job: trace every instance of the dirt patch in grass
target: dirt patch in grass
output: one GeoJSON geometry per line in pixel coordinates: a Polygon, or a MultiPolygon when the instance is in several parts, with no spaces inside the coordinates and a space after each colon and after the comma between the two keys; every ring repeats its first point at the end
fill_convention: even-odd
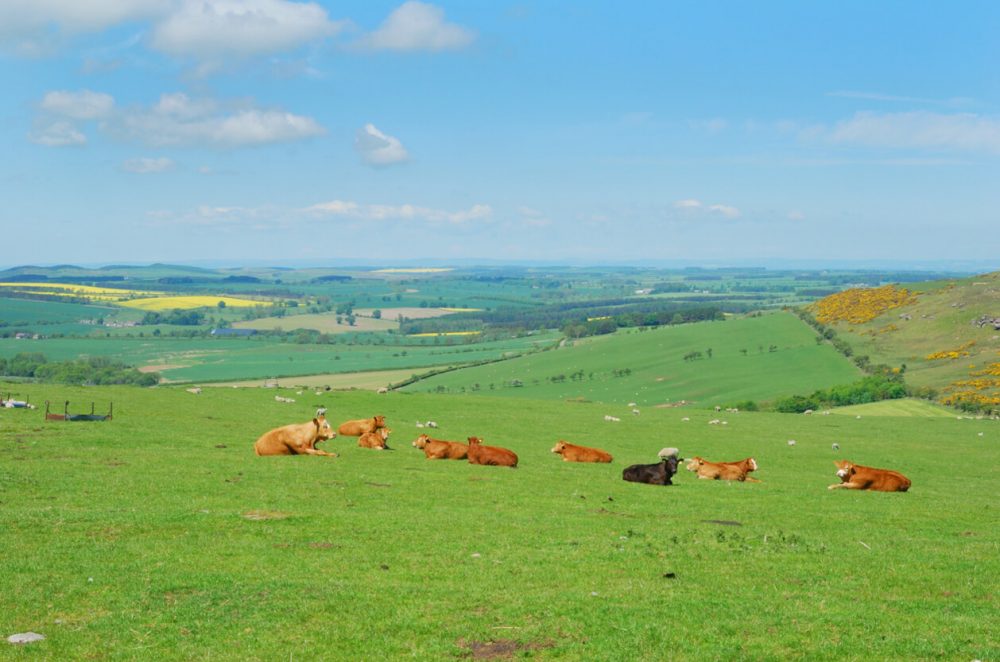
{"type": "Polygon", "coordinates": [[[555,643],[550,641],[534,642],[521,642],[513,640],[504,639],[486,642],[472,641],[463,638],[456,641],[456,645],[465,650],[460,656],[475,659],[512,659],[516,654],[526,651],[535,651],[553,647],[555,643]]]}
{"type": "Polygon", "coordinates": [[[727,520],[702,520],[703,523],[715,524],[719,525],[728,526],[742,526],[742,522],[727,520]]]}

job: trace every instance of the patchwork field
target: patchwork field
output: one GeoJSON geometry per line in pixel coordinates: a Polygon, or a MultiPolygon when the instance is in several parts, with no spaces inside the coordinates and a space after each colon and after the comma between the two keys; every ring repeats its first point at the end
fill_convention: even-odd
{"type": "Polygon", "coordinates": [[[32,399],[115,406],[115,420],[104,423],[43,422],[40,411],[0,410],[0,545],[4,551],[0,606],[5,633],[35,631],[47,639],[24,649],[5,648],[14,659],[367,659],[371,657],[452,660],[495,649],[540,659],[604,660],[673,659],[996,659],[999,655],[1000,530],[995,525],[995,496],[1000,485],[1000,423],[952,418],[808,416],[739,413],[725,427],[706,424],[714,411],[651,410],[607,424],[600,405],[450,395],[331,393],[284,405],[267,389],[208,389],[196,396],[177,388],[73,388],[33,385],[32,399]],[[341,457],[257,458],[252,441],[270,427],[307,420],[321,404],[335,421],[383,412],[394,431],[387,453],[358,449],[351,438],[324,443],[341,457]],[[757,458],[761,483],[732,484],[697,480],[683,469],[668,488],[623,483],[620,470],[632,462],[650,462],[666,444],[711,459],[757,458]],[[425,460],[409,443],[417,434],[413,421],[436,419],[441,438],[463,439],[471,433],[516,451],[522,460],[517,470],[425,460]],[[908,494],[830,491],[836,457],[900,470],[914,481],[908,494]],[[548,451],[558,438],[601,446],[616,455],[611,465],[566,464],[548,451]]]}
{"type": "Polygon", "coordinates": [[[755,317],[731,318],[727,321],[680,325],[640,331],[632,330],[575,341],[565,347],[508,361],[448,373],[410,385],[406,390],[499,394],[518,398],[575,399],[620,403],[633,402],[645,406],[675,403],[682,400],[700,407],[808,393],[828,385],[852,382],[860,377],[860,371],[828,345],[817,345],[815,332],[790,313],[781,312],[755,317]]]}
{"type": "Polygon", "coordinates": [[[269,339],[143,338],[50,338],[30,341],[0,338],[0,356],[11,357],[21,352],[40,352],[53,361],[72,360],[80,357],[103,356],[148,369],[162,372],[162,376],[173,381],[227,381],[308,375],[408,369],[412,372],[420,372],[429,368],[498,359],[508,354],[528,351],[554,343],[559,337],[557,333],[549,332],[522,337],[471,344],[460,343],[399,346],[368,344],[300,344],[269,339]]]}

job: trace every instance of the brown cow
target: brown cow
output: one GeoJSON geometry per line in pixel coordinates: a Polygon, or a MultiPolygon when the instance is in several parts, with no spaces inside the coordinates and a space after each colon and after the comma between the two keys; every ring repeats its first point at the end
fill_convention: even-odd
{"type": "Polygon", "coordinates": [[[709,462],[695,455],[686,466],[689,471],[696,472],[700,479],[745,481],[752,482],[762,482],[747,475],[751,472],[757,470],[758,466],[754,458],[750,457],[738,462],[709,462]]]}
{"type": "Polygon", "coordinates": [[[472,464],[517,467],[518,459],[517,455],[511,450],[499,447],[482,445],[482,439],[473,436],[468,438],[468,461],[472,464]]]}
{"type": "Polygon", "coordinates": [[[844,460],[834,460],[835,464],[838,468],[837,474],[842,483],[830,485],[828,489],[847,489],[870,490],[893,492],[905,492],[911,487],[911,481],[900,473],[892,470],[880,469],[860,465],[844,460]]]}
{"type": "Polygon", "coordinates": [[[320,409],[312,421],[300,424],[291,424],[271,430],[263,435],[255,442],[254,447],[256,455],[261,456],[306,454],[336,457],[337,453],[331,453],[317,449],[316,445],[322,441],[336,437],[336,433],[332,429],[325,417],[325,410],[320,409]]]}
{"type": "Polygon", "coordinates": [[[391,428],[386,427],[382,427],[370,432],[366,432],[359,437],[358,446],[362,448],[369,448],[379,450],[388,450],[387,441],[388,437],[391,432],[391,428]]]}
{"type": "Polygon", "coordinates": [[[372,432],[377,429],[385,426],[385,417],[381,414],[368,419],[360,419],[347,421],[341,424],[338,429],[338,434],[346,436],[360,436],[368,432],[372,432]]]}
{"type": "Polygon", "coordinates": [[[434,439],[425,434],[421,434],[411,445],[424,451],[426,459],[466,459],[468,455],[468,445],[458,442],[449,441],[434,439]]]}
{"type": "Polygon", "coordinates": [[[609,453],[600,449],[576,445],[560,440],[556,444],[551,450],[552,453],[561,454],[564,461],[571,462],[589,462],[610,463],[613,459],[609,453]]]}

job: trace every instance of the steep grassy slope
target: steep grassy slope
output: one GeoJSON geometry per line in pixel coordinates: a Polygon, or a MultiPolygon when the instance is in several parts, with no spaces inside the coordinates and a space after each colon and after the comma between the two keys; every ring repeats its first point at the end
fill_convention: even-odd
{"type": "Polygon", "coordinates": [[[2,644],[9,659],[277,660],[462,659],[476,643],[496,642],[541,660],[689,660],[997,659],[1000,530],[994,525],[1000,456],[1000,423],[975,420],[738,414],[725,427],[707,425],[714,411],[649,410],[616,424],[602,422],[603,405],[466,396],[336,393],[290,405],[274,402],[272,390],[208,389],[196,397],[179,389],[67,388],[38,386],[37,399],[115,402],[115,420],[108,423],[42,422],[40,411],[0,410],[0,621],[3,633],[38,631],[47,639],[24,649],[2,644]],[[250,450],[255,437],[268,428],[309,418],[321,403],[336,421],[382,411],[394,429],[392,453],[357,449],[352,438],[325,442],[342,457],[257,458],[250,450]],[[713,459],[757,458],[761,483],[731,484],[698,480],[683,469],[671,488],[623,483],[620,470],[629,463],[651,461],[664,444],[713,459]],[[517,470],[427,460],[408,443],[418,432],[409,421],[435,419],[445,439],[475,434],[515,450],[522,459],[517,470]],[[899,469],[914,481],[909,494],[831,492],[835,457],[899,469]],[[573,465],[548,452],[559,437],[605,447],[616,456],[611,465],[573,465]]]}
{"type": "Polygon", "coordinates": [[[936,388],[943,397],[959,392],[977,392],[984,397],[1000,398],[1000,379],[993,379],[993,385],[978,389],[958,383],[977,378],[974,373],[989,369],[990,365],[1000,362],[1000,333],[991,325],[979,326],[973,323],[983,317],[1000,318],[1000,271],[961,280],[919,284],[908,288],[917,294],[915,302],[889,311],[866,323],[856,325],[840,322],[832,325],[840,337],[851,344],[857,355],[869,355],[874,363],[886,363],[894,366],[907,365],[906,380],[910,385],[936,388]],[[936,359],[928,358],[936,354],[944,356],[936,359]]]}
{"type": "Polygon", "coordinates": [[[861,373],[828,345],[817,345],[815,332],[790,313],[778,312],[755,317],[730,318],[726,321],[673,326],[642,331],[634,330],[577,341],[562,348],[505,362],[459,370],[419,382],[407,388],[416,391],[474,392],[526,398],[583,399],[608,403],[654,405],[685,400],[699,406],[734,403],[744,400],[766,400],[854,381],[861,373]],[[684,358],[693,352],[701,352],[701,358],[684,358]]]}

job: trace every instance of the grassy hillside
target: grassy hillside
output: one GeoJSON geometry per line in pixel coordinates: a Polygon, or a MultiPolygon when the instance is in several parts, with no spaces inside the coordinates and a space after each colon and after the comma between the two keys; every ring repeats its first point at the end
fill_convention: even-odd
{"type": "Polygon", "coordinates": [[[917,295],[914,302],[884,313],[869,322],[861,324],[838,323],[832,324],[840,337],[850,343],[857,355],[868,354],[873,362],[907,366],[906,379],[910,385],[936,388],[943,398],[956,392],[977,393],[986,398],[998,398],[996,404],[1000,409],[1000,369],[993,375],[975,375],[1000,362],[1000,333],[991,325],[979,326],[973,323],[984,316],[1000,318],[1000,271],[966,279],[920,284],[909,288],[917,295]],[[989,383],[978,383],[982,388],[960,384],[984,376],[989,383]],[[936,354],[943,358],[928,358],[936,354]]]}
{"type": "Polygon", "coordinates": [[[260,389],[210,389],[197,396],[175,389],[39,387],[32,398],[115,405],[116,420],[106,423],[43,422],[39,411],[0,410],[0,544],[5,570],[0,575],[0,616],[5,634],[35,630],[47,640],[4,652],[14,659],[371,659],[453,660],[489,643],[541,659],[602,660],[672,659],[996,659],[1000,654],[997,591],[999,530],[993,525],[1000,456],[1000,425],[993,421],[754,414],[730,415],[728,427],[706,425],[715,412],[652,409],[616,424],[602,422],[602,405],[459,396],[335,393],[287,406],[260,389]],[[309,418],[317,405],[327,405],[334,421],[382,412],[394,429],[392,453],[358,449],[350,439],[327,442],[341,457],[255,458],[250,447],[257,435],[272,427],[309,418]],[[683,470],[670,489],[622,482],[621,469],[629,463],[651,461],[663,445],[679,445],[683,454],[728,460],[755,455],[762,483],[733,484],[699,481],[683,470]],[[476,434],[519,453],[522,465],[516,470],[427,461],[407,443],[417,435],[411,421],[435,419],[445,439],[476,434]],[[914,481],[909,494],[831,492],[835,457],[899,469],[914,481]],[[557,438],[603,446],[616,456],[612,465],[572,465],[548,452],[557,438]],[[948,471],[942,471],[942,449],[947,449],[948,471]]]}
{"type": "Polygon", "coordinates": [[[643,331],[634,330],[577,341],[562,348],[501,363],[464,369],[417,382],[407,390],[460,392],[549,399],[583,399],[608,403],[654,405],[685,400],[699,406],[735,403],[744,400],[768,400],[855,380],[861,373],[828,345],[817,345],[815,332],[790,313],[778,312],[761,316],[732,318],[726,321],[681,325],[643,331]],[[684,358],[692,352],[701,352],[701,358],[684,358]],[[513,386],[516,379],[523,386],[513,386]]]}
{"type": "Polygon", "coordinates": [[[903,398],[870,403],[834,408],[830,410],[831,414],[859,416],[904,417],[940,417],[955,418],[957,414],[954,409],[938,405],[926,400],[910,398],[903,398]]]}

